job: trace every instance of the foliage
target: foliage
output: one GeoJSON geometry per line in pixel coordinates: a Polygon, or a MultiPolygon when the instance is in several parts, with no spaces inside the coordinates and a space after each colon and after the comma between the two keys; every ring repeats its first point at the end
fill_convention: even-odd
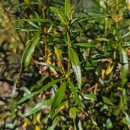
{"type": "Polygon", "coordinates": [[[129,106],[130,100],[129,96],[130,92],[129,75],[129,58],[130,54],[129,31],[129,10],[130,12],[129,2],[122,0],[92,0],[94,8],[85,8],[79,9],[79,2],[67,0],[63,1],[59,0],[48,0],[43,1],[37,0],[24,0],[23,2],[19,1],[15,6],[17,10],[23,13],[15,20],[17,27],[14,27],[18,33],[19,41],[23,48],[18,48],[18,50],[23,51],[21,61],[21,66],[17,78],[14,82],[12,92],[12,96],[7,100],[3,97],[1,98],[4,103],[1,107],[7,105],[9,110],[0,117],[0,120],[4,120],[4,125],[1,125],[1,129],[5,129],[9,127],[12,129],[45,129],[49,130],[58,129],[66,129],[85,130],[93,129],[97,130],[102,129],[123,129],[125,130],[130,129],[130,116],[129,106]],[[23,82],[26,72],[30,79],[23,82]],[[7,122],[7,117],[11,118],[11,124],[7,122]]]}

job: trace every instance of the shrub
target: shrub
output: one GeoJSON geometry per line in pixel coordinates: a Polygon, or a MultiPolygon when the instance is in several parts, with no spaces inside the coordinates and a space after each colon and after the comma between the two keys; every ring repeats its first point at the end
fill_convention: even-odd
{"type": "Polygon", "coordinates": [[[78,2],[71,2],[70,0],[60,1],[51,0],[47,1],[32,1],[24,0],[25,3],[20,2],[17,6],[24,11],[22,18],[18,19],[16,22],[19,27],[14,28],[17,30],[26,32],[26,38],[23,34],[24,42],[24,46],[25,46],[21,61],[21,68],[19,76],[15,83],[12,96],[9,103],[10,111],[13,121],[12,129],[20,126],[26,129],[74,129],[78,130],[87,129],[129,129],[130,122],[129,115],[129,71],[129,16],[129,3],[122,0],[114,0],[116,1],[108,0],[92,0],[94,4],[94,8],[86,9],[87,8],[77,9],[78,2]],[[30,80],[24,85],[21,78],[25,76],[24,73],[30,71],[31,75],[30,80]],[[16,87],[20,83],[22,88],[18,88],[19,94],[15,96],[16,87]]]}

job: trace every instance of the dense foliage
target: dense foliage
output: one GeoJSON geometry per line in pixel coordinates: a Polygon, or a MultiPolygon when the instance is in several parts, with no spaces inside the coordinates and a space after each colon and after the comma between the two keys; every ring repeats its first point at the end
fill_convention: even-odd
{"type": "MultiPolygon", "coordinates": [[[[129,1],[119,0],[91,0],[92,4],[85,6],[83,1],[59,0],[34,0],[14,1],[9,0],[1,2],[1,8],[6,14],[6,16],[2,14],[1,16],[5,17],[5,21],[11,21],[9,28],[13,30],[8,34],[12,38],[8,41],[4,39],[0,44],[0,64],[3,68],[0,69],[0,81],[5,82],[5,81],[12,85],[11,94],[0,96],[0,122],[2,130],[7,128],[14,129],[40,130],[44,129],[51,130],[99,130],[113,129],[120,130],[126,130],[130,129],[130,76],[129,68],[130,46],[130,34],[129,30],[130,18],[130,5],[129,1]]],[[[5,26],[4,21],[0,26],[5,26]]]]}

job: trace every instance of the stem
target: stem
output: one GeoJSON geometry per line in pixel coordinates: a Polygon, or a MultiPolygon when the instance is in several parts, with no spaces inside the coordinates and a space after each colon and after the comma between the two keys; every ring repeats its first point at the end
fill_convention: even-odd
{"type": "Polygon", "coordinates": [[[118,7],[119,2],[120,1],[116,0],[116,28],[118,28],[119,24],[119,15],[118,17],[119,11],[119,5],[118,7]]]}
{"type": "MultiPolygon", "coordinates": [[[[116,0],[116,29],[118,29],[119,23],[119,8],[118,3],[119,5],[119,0],[116,0]]],[[[116,48],[117,48],[119,41],[119,40],[116,36],[116,48]]]]}
{"type": "MultiPolygon", "coordinates": [[[[46,58],[48,54],[48,49],[47,36],[47,27],[45,23],[43,23],[43,36],[44,40],[43,38],[44,44],[44,54],[46,58]]],[[[47,5],[43,4],[42,9],[42,13],[43,19],[46,19],[47,17],[47,13],[46,6],[47,5]]],[[[44,3],[45,3],[45,2],[44,1],[44,3]]]]}
{"type": "MultiPolygon", "coordinates": [[[[68,47],[68,53],[69,51],[71,47],[70,32],[68,31],[66,35],[68,47]]],[[[71,66],[70,55],[68,54],[68,68],[67,72],[69,72],[71,68],[71,66]]]]}

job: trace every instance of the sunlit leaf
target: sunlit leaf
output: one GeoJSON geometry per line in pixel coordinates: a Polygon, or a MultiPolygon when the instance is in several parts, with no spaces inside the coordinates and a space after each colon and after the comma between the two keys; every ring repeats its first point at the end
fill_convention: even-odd
{"type": "Polygon", "coordinates": [[[23,113],[23,118],[25,116],[29,116],[39,111],[40,110],[44,109],[46,107],[51,105],[52,100],[50,99],[46,100],[45,100],[37,104],[32,108],[30,108],[24,115],[23,113]]]}
{"type": "Polygon", "coordinates": [[[113,127],[113,126],[112,122],[110,118],[108,118],[106,124],[105,123],[107,130],[109,129],[112,129],[113,127]]]}
{"type": "Polygon", "coordinates": [[[41,113],[40,111],[37,115],[36,119],[39,124],[40,124],[41,120],[40,121],[41,117],[41,113]]]}
{"type": "Polygon", "coordinates": [[[129,126],[130,129],[130,119],[129,115],[125,112],[124,111],[125,116],[122,120],[121,122],[129,126]]]}
{"type": "Polygon", "coordinates": [[[53,117],[55,114],[55,110],[60,104],[64,96],[66,88],[66,82],[63,82],[60,87],[57,91],[52,102],[51,107],[51,114],[50,114],[52,118],[53,118],[53,117]]]}
{"type": "Polygon", "coordinates": [[[26,128],[28,124],[28,122],[26,120],[22,126],[24,128],[26,128]]]}
{"type": "Polygon", "coordinates": [[[43,65],[54,68],[54,69],[59,70],[61,71],[62,69],[54,65],[46,63],[47,62],[39,62],[40,65],[43,65]]]}
{"type": "Polygon", "coordinates": [[[108,75],[112,72],[114,65],[110,66],[111,65],[108,65],[106,70],[105,73],[107,75],[108,75]]]}
{"type": "Polygon", "coordinates": [[[94,94],[83,94],[84,98],[87,99],[97,101],[97,96],[94,94]]]}
{"type": "Polygon", "coordinates": [[[89,43],[76,43],[72,45],[75,46],[79,46],[81,47],[92,48],[96,46],[89,43]]]}
{"type": "Polygon", "coordinates": [[[75,107],[71,107],[70,110],[70,115],[73,119],[74,126],[75,130],[79,129],[77,127],[76,120],[76,116],[79,112],[79,110],[75,107]]]}
{"type": "Polygon", "coordinates": [[[63,25],[66,25],[67,20],[66,15],[63,13],[64,12],[54,7],[49,8],[51,9],[51,11],[55,13],[63,25]]]}
{"type": "Polygon", "coordinates": [[[102,96],[103,101],[105,104],[114,105],[109,98],[108,98],[104,96],[102,96]]]}
{"type": "Polygon", "coordinates": [[[36,32],[40,30],[38,29],[30,28],[20,27],[18,27],[14,28],[23,32],[36,32]]]}
{"type": "Polygon", "coordinates": [[[24,2],[28,5],[30,5],[30,0],[24,0],[24,2]]]}
{"type": "Polygon", "coordinates": [[[69,53],[72,65],[72,67],[74,70],[78,84],[79,90],[81,87],[81,81],[82,77],[81,72],[80,62],[77,54],[74,50],[75,49],[70,48],[69,53]]]}
{"type": "Polygon", "coordinates": [[[33,97],[36,93],[37,92],[32,92],[34,93],[27,94],[27,95],[22,97],[17,103],[18,104],[20,104],[33,97]]]}
{"type": "Polygon", "coordinates": [[[39,125],[36,125],[35,128],[35,130],[41,130],[39,125]]]}

